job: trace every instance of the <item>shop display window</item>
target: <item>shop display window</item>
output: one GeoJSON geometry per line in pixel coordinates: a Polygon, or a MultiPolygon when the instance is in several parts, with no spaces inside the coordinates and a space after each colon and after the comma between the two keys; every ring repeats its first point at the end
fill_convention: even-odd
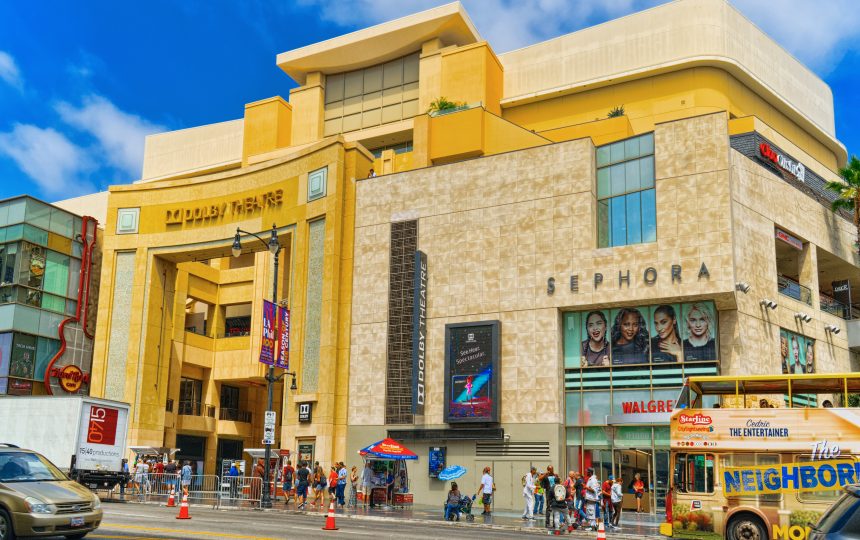
{"type": "Polygon", "coordinates": [[[599,391],[597,392],[582,392],[582,411],[580,415],[580,423],[583,425],[604,425],[606,421],[606,416],[612,414],[611,407],[611,403],[606,392],[599,391]]]}

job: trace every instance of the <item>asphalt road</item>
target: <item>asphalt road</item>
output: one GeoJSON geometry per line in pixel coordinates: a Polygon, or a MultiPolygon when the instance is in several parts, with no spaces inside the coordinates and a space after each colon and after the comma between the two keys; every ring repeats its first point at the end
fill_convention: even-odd
{"type": "Polygon", "coordinates": [[[337,519],[338,531],[321,531],[325,523],[325,514],[311,516],[276,512],[224,510],[214,510],[201,507],[191,507],[191,520],[175,520],[176,510],[153,505],[137,505],[105,504],[102,526],[86,537],[94,539],[148,540],[161,539],[226,540],[267,540],[331,538],[370,539],[408,538],[412,540],[424,540],[453,537],[466,537],[478,535],[488,538],[533,538],[536,534],[532,533],[497,529],[481,530],[476,525],[438,523],[430,524],[388,520],[349,518],[344,517],[337,519]]]}

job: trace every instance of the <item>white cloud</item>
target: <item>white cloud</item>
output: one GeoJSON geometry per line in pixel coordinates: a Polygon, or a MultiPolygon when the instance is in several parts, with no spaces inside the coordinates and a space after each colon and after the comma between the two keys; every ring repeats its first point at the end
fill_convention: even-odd
{"type": "Polygon", "coordinates": [[[145,136],[157,132],[166,131],[164,127],[150,122],[136,115],[119,110],[110,100],[98,95],[91,95],[83,98],[81,106],[76,107],[66,102],[59,102],[55,108],[65,123],[95,138],[107,164],[121,170],[134,179],[141,174],[145,136]]]}
{"type": "Polygon", "coordinates": [[[19,168],[34,180],[46,195],[69,197],[92,192],[95,188],[88,182],[81,179],[81,174],[89,169],[92,163],[86,151],[74,144],[62,134],[52,128],[41,128],[27,124],[14,124],[11,132],[0,134],[0,152],[13,160],[19,168]]]}
{"type": "Polygon", "coordinates": [[[19,90],[23,90],[23,80],[14,58],[7,52],[0,50],[0,78],[9,85],[19,90]]]}
{"type": "MultiPolygon", "coordinates": [[[[666,0],[464,0],[463,4],[481,34],[497,52],[505,52],[664,3],[666,0]]],[[[852,43],[860,40],[860,25],[856,25],[857,0],[781,0],[775,4],[756,0],[731,0],[738,9],[796,57],[820,74],[825,75],[834,69],[852,43]]],[[[321,18],[343,27],[354,28],[376,24],[444,4],[445,0],[356,0],[352,2],[337,0],[299,0],[300,5],[316,8],[321,18]]]]}

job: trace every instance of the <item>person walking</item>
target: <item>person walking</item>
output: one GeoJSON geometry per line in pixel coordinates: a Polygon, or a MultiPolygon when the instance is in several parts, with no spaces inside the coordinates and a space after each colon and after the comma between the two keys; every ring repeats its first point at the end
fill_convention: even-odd
{"type": "Polygon", "coordinates": [[[641,512],[641,500],[644,494],[644,482],[642,481],[640,473],[636,473],[634,476],[634,480],[632,484],[636,500],[637,506],[636,512],[639,513],[641,512]]]}
{"type": "Polygon", "coordinates": [[[456,482],[452,482],[450,491],[448,492],[445,509],[445,520],[447,521],[451,519],[452,513],[458,522],[460,518],[459,511],[461,495],[456,482]]]}
{"type": "Polygon", "coordinates": [[[348,479],[349,473],[343,462],[339,462],[339,467],[337,475],[337,485],[336,492],[337,502],[341,507],[345,507],[345,491],[348,479]]]}
{"type": "Polygon", "coordinates": [[[130,471],[127,458],[123,458],[121,462],[121,468],[122,476],[119,484],[120,490],[120,496],[124,501],[125,495],[125,491],[126,485],[129,481],[130,471]]]}
{"type": "Polygon", "coordinates": [[[524,480],[525,482],[523,490],[523,494],[525,501],[525,509],[522,518],[525,520],[534,520],[535,493],[535,478],[536,468],[532,466],[529,472],[525,475],[524,480]]]}
{"type": "Polygon", "coordinates": [[[589,467],[587,470],[588,479],[585,488],[586,514],[589,528],[593,530],[597,530],[597,506],[599,502],[601,487],[600,483],[596,476],[593,468],[589,467]]]}
{"type": "Polygon", "coordinates": [[[622,488],[622,478],[620,474],[615,479],[611,489],[611,500],[613,508],[613,516],[611,525],[615,528],[619,527],[622,508],[623,493],[622,488]]]}
{"type": "Polygon", "coordinates": [[[603,509],[603,520],[607,525],[611,525],[613,512],[614,508],[611,501],[611,490],[614,480],[614,475],[609,475],[607,479],[602,483],[601,490],[601,502],[603,509]]]}
{"type": "Polygon", "coordinates": [[[544,511],[544,499],[545,499],[543,487],[539,483],[540,473],[536,472],[533,476],[535,481],[535,502],[533,510],[533,515],[542,515],[544,511]]]}
{"type": "Polygon", "coordinates": [[[576,508],[576,479],[577,473],[574,471],[569,471],[568,476],[563,483],[567,491],[566,500],[568,517],[571,523],[574,521],[575,517],[578,517],[578,512],[576,508]]]}
{"type": "Polygon", "coordinates": [[[484,509],[482,515],[487,516],[491,516],[491,511],[492,497],[495,490],[495,486],[491,474],[491,468],[487,466],[483,468],[483,473],[480,484],[477,491],[482,494],[482,502],[484,509]]]}
{"type": "Polygon", "coordinates": [[[296,491],[296,495],[297,509],[301,510],[305,508],[311,475],[306,462],[302,461],[299,465],[299,469],[296,473],[297,482],[296,491]],[[301,497],[301,503],[298,502],[301,497]]]}
{"type": "Polygon", "coordinates": [[[328,484],[329,500],[333,501],[337,504],[338,473],[338,465],[336,462],[331,468],[328,477],[328,484]]]}
{"type": "Polygon", "coordinates": [[[367,461],[361,475],[360,483],[363,495],[363,504],[366,509],[369,503],[372,509],[373,506],[372,493],[373,472],[371,462],[367,461]]]}
{"type": "Polygon", "coordinates": [[[546,500],[545,517],[545,527],[549,530],[552,512],[551,511],[551,504],[553,496],[552,489],[555,484],[559,483],[559,479],[557,475],[555,475],[552,465],[548,465],[546,471],[538,477],[538,482],[544,492],[546,500]]]}
{"type": "Polygon", "coordinates": [[[580,526],[585,522],[584,509],[585,503],[584,499],[585,489],[585,483],[581,474],[577,471],[575,472],[574,497],[574,503],[577,521],[580,526]]]}
{"type": "Polygon", "coordinates": [[[349,477],[350,487],[349,502],[347,506],[350,508],[357,508],[357,493],[358,475],[356,466],[352,466],[349,477]]]}
{"type": "Polygon", "coordinates": [[[292,491],[295,474],[295,470],[291,464],[291,460],[287,460],[286,464],[283,469],[282,474],[283,488],[285,499],[285,505],[288,504],[291,498],[292,491]]]}
{"type": "Polygon", "coordinates": [[[554,530],[563,528],[566,520],[566,516],[568,512],[568,503],[569,491],[566,485],[560,482],[560,478],[555,476],[552,488],[548,491],[549,497],[547,505],[547,514],[551,516],[548,527],[554,530]]]}
{"type": "Polygon", "coordinates": [[[193,473],[190,461],[186,461],[184,465],[181,470],[180,479],[181,485],[184,490],[190,490],[191,482],[193,473]]]}

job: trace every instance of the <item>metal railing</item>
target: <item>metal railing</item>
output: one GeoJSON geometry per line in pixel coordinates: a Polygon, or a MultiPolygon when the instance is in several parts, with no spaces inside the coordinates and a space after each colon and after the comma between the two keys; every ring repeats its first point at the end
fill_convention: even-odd
{"type": "Polygon", "coordinates": [[[252,413],[249,411],[232,408],[224,408],[222,407],[219,412],[219,419],[221,420],[242,422],[247,423],[251,423],[252,413]]]}
{"type": "Polygon", "coordinates": [[[262,479],[258,477],[236,476],[224,476],[220,478],[219,489],[219,507],[245,507],[258,508],[260,504],[262,492],[262,479]]]}
{"type": "Polygon", "coordinates": [[[796,281],[785,276],[779,275],[778,278],[778,292],[783,295],[793,298],[796,300],[803,302],[810,306],[812,305],[812,294],[810,289],[800,284],[796,281]]]}
{"type": "Polygon", "coordinates": [[[830,296],[824,293],[820,293],[819,297],[820,301],[820,310],[844,319],[848,320],[860,318],[860,310],[855,306],[849,306],[836,300],[830,296]]]}
{"type": "Polygon", "coordinates": [[[201,402],[194,400],[179,400],[178,415],[201,416],[201,402]]]}

